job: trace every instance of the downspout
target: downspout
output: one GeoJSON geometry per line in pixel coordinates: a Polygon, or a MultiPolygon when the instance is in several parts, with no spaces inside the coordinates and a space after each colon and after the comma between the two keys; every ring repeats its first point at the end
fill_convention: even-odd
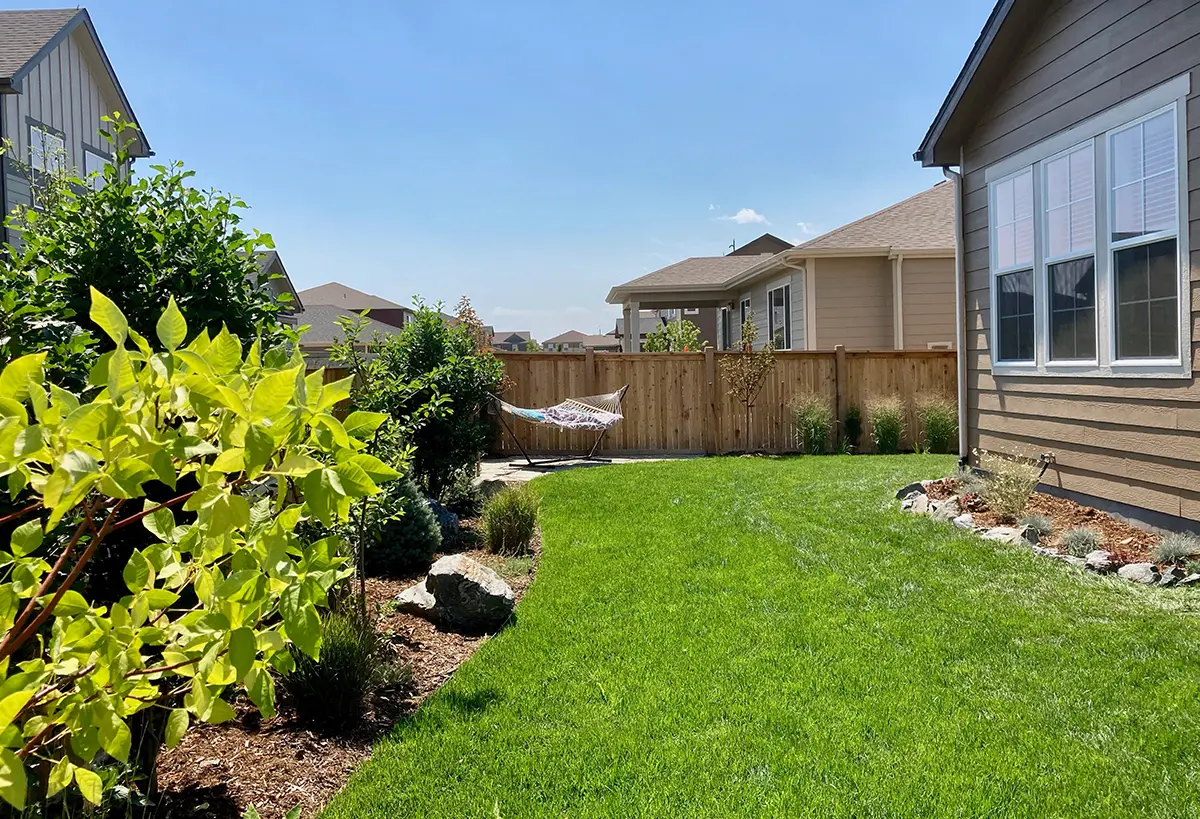
{"type": "MultiPolygon", "coordinates": [[[[965,273],[963,219],[963,178],[961,173],[953,170],[948,166],[942,166],[944,176],[954,184],[955,194],[955,272],[957,379],[957,389],[960,469],[968,466],[970,461],[968,449],[966,364],[965,335],[966,310],[964,277],[965,273]]],[[[960,150],[960,169],[962,159],[960,150]]]]}
{"type": "MultiPolygon", "coordinates": [[[[6,154],[0,154],[0,245],[8,243],[8,232],[7,223],[8,211],[7,188],[7,169],[8,159],[6,154]]],[[[7,132],[4,119],[5,102],[2,94],[0,94],[0,141],[4,138],[7,132]]]]}

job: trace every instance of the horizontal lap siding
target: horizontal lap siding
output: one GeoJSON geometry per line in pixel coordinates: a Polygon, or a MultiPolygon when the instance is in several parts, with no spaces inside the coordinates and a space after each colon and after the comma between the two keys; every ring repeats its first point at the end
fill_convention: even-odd
{"type": "Polygon", "coordinates": [[[926,349],[929,343],[955,342],[954,314],[955,310],[954,259],[904,259],[902,265],[904,346],[908,349],[926,349]]]}
{"type": "Polygon", "coordinates": [[[884,257],[845,258],[820,258],[816,267],[816,337],[821,349],[830,349],[840,344],[851,350],[884,350],[894,348],[892,262],[884,257]]]}
{"type": "Polygon", "coordinates": [[[1189,0],[1065,0],[1050,7],[1026,49],[1014,62],[966,145],[963,210],[969,444],[973,447],[1031,455],[1053,451],[1058,462],[1045,480],[1066,489],[1193,519],[1200,519],[1200,389],[1197,380],[997,377],[991,374],[987,194],[984,168],[1181,74],[1192,72],[1192,91],[1187,108],[1187,173],[1189,201],[1193,328],[1193,367],[1200,371],[1200,2],[1189,0]]]}

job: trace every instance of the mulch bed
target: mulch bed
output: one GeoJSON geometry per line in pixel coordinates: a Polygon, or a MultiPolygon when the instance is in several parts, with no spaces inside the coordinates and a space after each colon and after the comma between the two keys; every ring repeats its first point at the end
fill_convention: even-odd
{"type": "MultiPolygon", "coordinates": [[[[414,713],[422,701],[447,681],[454,672],[488,637],[444,631],[424,619],[384,605],[423,576],[367,580],[368,610],[375,613],[380,631],[388,636],[398,664],[411,669],[411,682],[402,690],[383,690],[372,699],[361,723],[338,736],[324,736],[301,725],[284,701],[275,718],[263,722],[247,700],[233,703],[239,719],[220,725],[201,725],[190,730],[178,747],[160,754],[156,771],[160,793],[156,816],[237,819],[252,804],[265,819],[280,817],[299,804],[303,817],[314,817],[343,785],[355,767],[370,755],[372,746],[398,722],[414,713]]],[[[528,574],[504,576],[519,601],[532,581],[540,553],[540,535],[534,535],[533,566],[528,574]]],[[[498,558],[484,550],[460,550],[462,554],[500,571],[498,558]]]]}

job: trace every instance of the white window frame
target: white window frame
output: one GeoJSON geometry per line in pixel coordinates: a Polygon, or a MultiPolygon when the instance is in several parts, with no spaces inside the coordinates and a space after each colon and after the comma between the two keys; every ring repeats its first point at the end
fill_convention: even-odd
{"type": "Polygon", "coordinates": [[[54,153],[56,170],[60,172],[67,170],[70,158],[66,148],[66,143],[64,134],[46,124],[30,120],[28,124],[29,152],[29,165],[32,172],[40,174],[45,172],[46,140],[51,138],[61,143],[61,148],[56,148],[54,153]],[[35,164],[34,151],[34,142],[38,141],[43,162],[35,164]],[[41,133],[41,139],[36,141],[35,134],[41,133]]]}
{"type": "Polygon", "coordinates": [[[1028,164],[988,183],[988,205],[989,221],[988,230],[992,329],[991,334],[991,346],[994,367],[1009,368],[1026,368],[1037,361],[1039,303],[1039,290],[1037,282],[1037,264],[1040,253],[1041,232],[1038,223],[1038,214],[1041,206],[1039,191],[1037,168],[1028,164]],[[1001,267],[998,260],[998,250],[995,240],[998,225],[993,220],[996,213],[997,188],[1002,184],[1029,173],[1031,180],[1031,213],[1033,228],[1033,257],[1030,262],[1001,267]],[[999,289],[996,282],[1001,276],[1030,271],[1034,297],[1033,313],[1034,335],[1034,359],[1002,361],[998,358],[1000,345],[999,289]]]}
{"type": "Polygon", "coordinates": [[[104,166],[112,163],[112,157],[109,155],[85,145],[83,149],[84,155],[84,166],[83,171],[84,181],[88,183],[94,190],[99,190],[105,185],[104,170],[104,166]],[[96,176],[93,177],[88,170],[89,159],[99,160],[100,168],[96,170],[96,176]]]}
{"type": "Polygon", "coordinates": [[[989,283],[991,310],[990,331],[991,370],[995,375],[1092,377],[1099,378],[1190,378],[1192,374],[1192,336],[1186,122],[1187,98],[1191,92],[1190,74],[1184,74],[984,169],[988,191],[989,283]],[[1048,265],[1087,254],[1051,259],[1046,256],[1047,216],[1043,201],[1045,164],[1089,142],[1093,144],[1093,210],[1097,332],[1095,361],[1050,361],[1048,265]],[[1173,229],[1117,242],[1111,241],[1114,216],[1110,147],[1113,134],[1166,112],[1173,112],[1176,157],[1176,223],[1173,229]],[[1115,251],[1128,247],[1144,245],[1174,238],[1177,254],[1178,356],[1169,358],[1116,360],[1116,286],[1113,265],[1115,251]],[[998,360],[999,336],[996,277],[1010,271],[998,270],[994,244],[994,185],[1033,167],[1035,231],[1034,260],[1035,361],[1005,362],[998,360]]]}
{"type": "Polygon", "coordinates": [[[1035,216],[1035,230],[1041,230],[1040,237],[1035,234],[1035,263],[1034,276],[1035,298],[1035,351],[1038,346],[1039,337],[1045,340],[1045,369],[1066,372],[1095,370],[1098,366],[1102,343],[1100,337],[1101,330],[1100,255],[1099,235],[1101,230],[1100,214],[1107,211],[1100,208],[1099,201],[1101,197],[1098,185],[1102,181],[1097,171],[1098,160],[1095,139],[1087,140],[1040,160],[1035,180],[1035,200],[1041,209],[1035,216]],[[1070,251],[1058,256],[1050,256],[1048,243],[1050,211],[1045,195],[1049,166],[1053,161],[1067,157],[1090,146],[1092,150],[1092,213],[1093,233],[1091,247],[1086,251],[1070,251]],[[1049,269],[1056,264],[1090,258],[1094,259],[1094,286],[1096,302],[1094,328],[1096,355],[1090,359],[1052,359],[1051,321],[1052,303],[1049,269]],[[1041,308],[1038,304],[1039,293],[1044,293],[1041,308]]]}
{"type": "Polygon", "coordinates": [[[740,341],[740,334],[741,328],[747,320],[751,320],[752,316],[752,301],[750,295],[745,295],[740,299],[739,308],[739,314],[738,337],[740,341]]]}
{"type": "Polygon", "coordinates": [[[783,330],[784,346],[776,346],[777,350],[792,350],[791,327],[791,302],[790,281],[785,279],[768,289],[767,294],[767,342],[774,342],[775,336],[773,296],[775,292],[783,291],[784,299],[784,325],[783,330]]]}
{"type": "Polygon", "coordinates": [[[731,320],[733,312],[731,306],[724,306],[720,308],[718,317],[719,325],[718,330],[720,349],[727,350],[732,347],[732,331],[731,320]]]}

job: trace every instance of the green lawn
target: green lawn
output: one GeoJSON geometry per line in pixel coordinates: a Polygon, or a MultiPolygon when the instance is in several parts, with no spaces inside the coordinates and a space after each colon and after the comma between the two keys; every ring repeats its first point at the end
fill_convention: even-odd
{"type": "Polygon", "coordinates": [[[903,482],[948,473],[951,457],[713,458],[568,471],[541,479],[544,554],[539,574],[510,628],[489,642],[358,770],[324,815],[330,819],[374,817],[1200,817],[1200,595],[1190,590],[1161,591],[1084,574],[1016,547],[999,546],[899,512],[891,496],[903,482]]]}

